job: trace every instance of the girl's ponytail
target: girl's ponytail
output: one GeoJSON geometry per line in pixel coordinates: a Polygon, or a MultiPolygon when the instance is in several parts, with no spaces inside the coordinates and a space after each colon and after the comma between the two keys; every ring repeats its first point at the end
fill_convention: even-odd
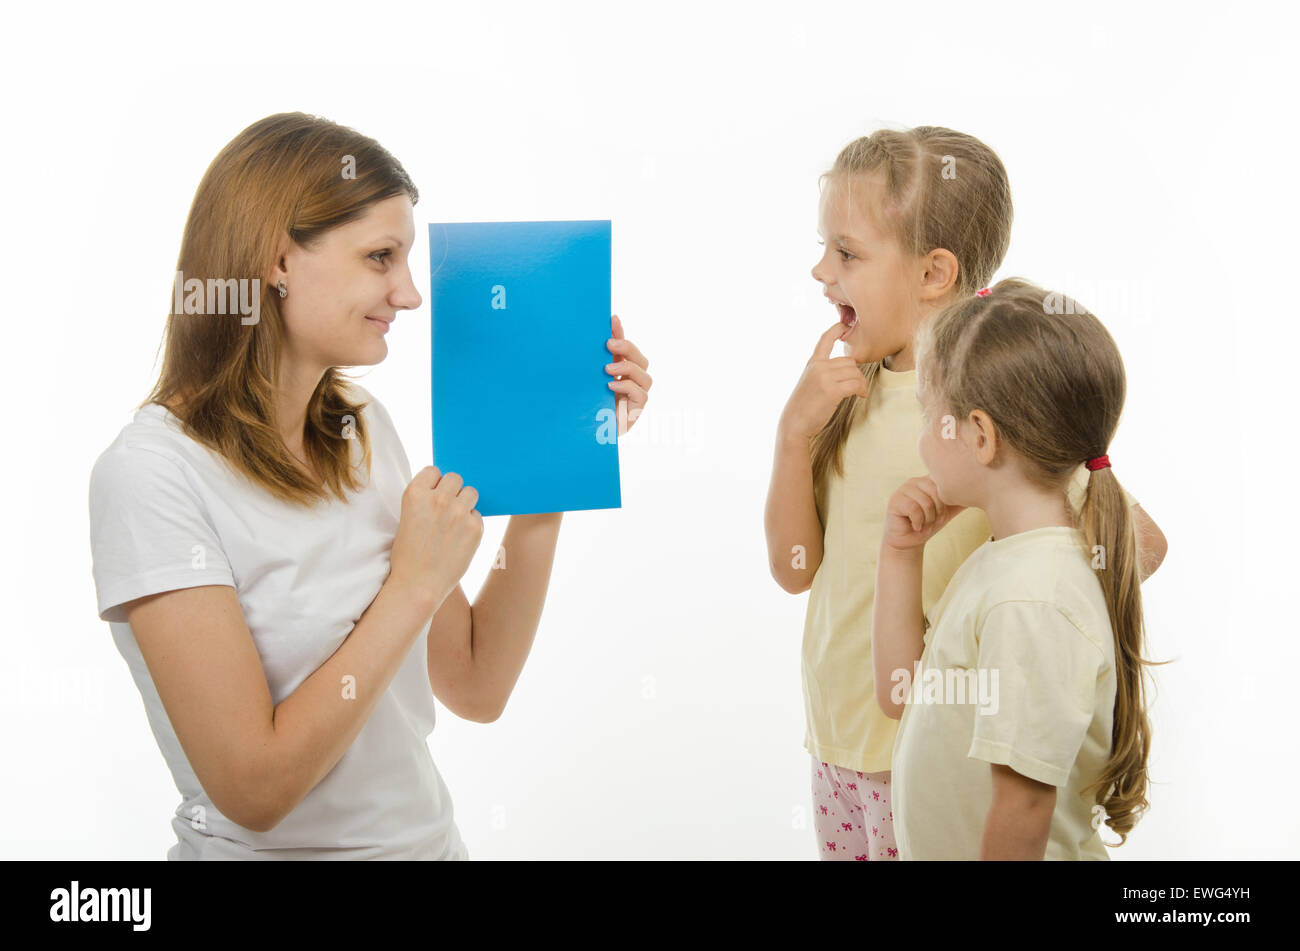
{"type": "Polygon", "coordinates": [[[1107,825],[1124,841],[1149,804],[1146,798],[1148,780],[1146,766],[1150,749],[1151,729],[1146,710],[1143,673],[1145,632],[1141,604],[1141,582],[1135,528],[1126,498],[1110,465],[1091,471],[1077,522],[1104,594],[1114,638],[1116,689],[1113,717],[1111,753],[1101,777],[1088,789],[1098,789],[1096,801],[1105,811],[1107,825]]]}

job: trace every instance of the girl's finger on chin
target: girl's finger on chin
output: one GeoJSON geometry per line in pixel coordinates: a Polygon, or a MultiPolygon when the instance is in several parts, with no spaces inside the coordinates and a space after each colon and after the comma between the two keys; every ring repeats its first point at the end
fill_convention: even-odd
{"type": "Polygon", "coordinates": [[[907,492],[917,506],[927,523],[933,520],[936,514],[936,500],[926,492],[922,484],[918,482],[909,486],[907,492]]]}

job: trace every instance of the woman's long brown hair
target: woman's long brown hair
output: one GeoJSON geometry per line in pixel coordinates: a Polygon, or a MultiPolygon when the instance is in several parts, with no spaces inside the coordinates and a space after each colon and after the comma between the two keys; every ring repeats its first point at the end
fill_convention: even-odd
{"type": "Polygon", "coordinates": [[[268,279],[285,236],[304,248],[310,248],[329,230],[361,217],[370,205],[403,194],[418,202],[418,191],[398,161],[373,139],[328,120],[298,112],[266,116],[240,132],[215,158],[199,183],[185,226],[177,267],[185,280],[258,281],[258,321],[245,324],[239,315],[170,313],[166,325],[163,362],[159,379],[141,406],[156,403],[172,408],[189,436],[213,450],[235,470],[284,501],[304,506],[362,487],[352,459],[352,438],[359,442],[359,463],[370,473],[370,440],[360,412],[366,404],[349,394],[348,379],[335,368],[327,369],[309,400],[303,435],[304,452],[324,484],[314,481],[296,461],[282,438],[275,417],[275,394],[285,333],[277,290],[268,279]]]}
{"type": "MultiPolygon", "coordinates": [[[[1100,320],[1068,298],[1019,279],[999,281],[988,295],[955,302],[922,327],[917,344],[918,386],[957,420],[966,420],[975,408],[987,412],[999,435],[1026,464],[1027,475],[1042,486],[1060,491],[1068,511],[1067,487],[1071,477],[1085,461],[1106,454],[1118,425],[1126,394],[1126,377],[1118,347],[1100,320]]],[[[1142,658],[1145,638],[1137,541],[1128,503],[1112,467],[1091,471],[1077,521],[1083,548],[1101,583],[1114,639],[1116,685],[1110,756],[1102,775],[1087,788],[1096,790],[1095,801],[1105,808],[1107,825],[1119,835],[1121,845],[1149,804],[1146,798],[1151,730],[1144,697],[1144,666],[1156,663],[1142,658]]]]}
{"type": "MultiPolygon", "coordinates": [[[[885,181],[885,200],[894,210],[890,215],[876,213],[906,253],[919,256],[941,248],[952,252],[958,263],[955,297],[968,297],[987,284],[1004,258],[1009,245],[1013,212],[1009,182],[1004,166],[994,151],[975,137],[943,127],[923,126],[904,131],[880,130],[851,142],[840,151],[831,169],[820,177],[823,184],[828,179],[842,181],[851,187],[856,176],[880,172],[885,181]]],[[[875,362],[860,366],[868,386],[868,397],[845,397],[811,444],[814,485],[821,487],[830,470],[842,475],[842,457],[856,400],[869,398],[870,388],[880,364],[875,362]]]]}

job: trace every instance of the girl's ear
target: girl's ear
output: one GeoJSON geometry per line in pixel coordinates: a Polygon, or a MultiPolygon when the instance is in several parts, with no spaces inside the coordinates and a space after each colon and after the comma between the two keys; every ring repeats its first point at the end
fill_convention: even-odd
{"type": "Polygon", "coordinates": [[[923,256],[921,263],[921,300],[931,302],[940,300],[950,293],[956,285],[959,267],[958,261],[950,251],[939,247],[923,256]]]}
{"type": "Polygon", "coordinates": [[[970,412],[969,421],[973,429],[972,449],[976,459],[981,465],[989,466],[997,454],[999,439],[996,427],[990,417],[984,411],[977,409],[970,412]]]}

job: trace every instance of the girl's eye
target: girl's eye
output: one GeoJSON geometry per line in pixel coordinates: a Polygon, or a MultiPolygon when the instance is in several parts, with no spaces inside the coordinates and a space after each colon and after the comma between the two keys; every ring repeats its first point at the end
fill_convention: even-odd
{"type": "Polygon", "coordinates": [[[372,253],[369,257],[376,260],[380,263],[383,263],[383,259],[388,257],[391,253],[389,250],[383,250],[372,253]]]}
{"type": "MultiPolygon", "coordinates": [[[[841,248],[837,248],[836,252],[841,255],[842,261],[846,261],[854,258],[854,255],[841,248]]],[[[825,242],[821,240],[817,242],[819,246],[824,246],[825,242]]]]}

